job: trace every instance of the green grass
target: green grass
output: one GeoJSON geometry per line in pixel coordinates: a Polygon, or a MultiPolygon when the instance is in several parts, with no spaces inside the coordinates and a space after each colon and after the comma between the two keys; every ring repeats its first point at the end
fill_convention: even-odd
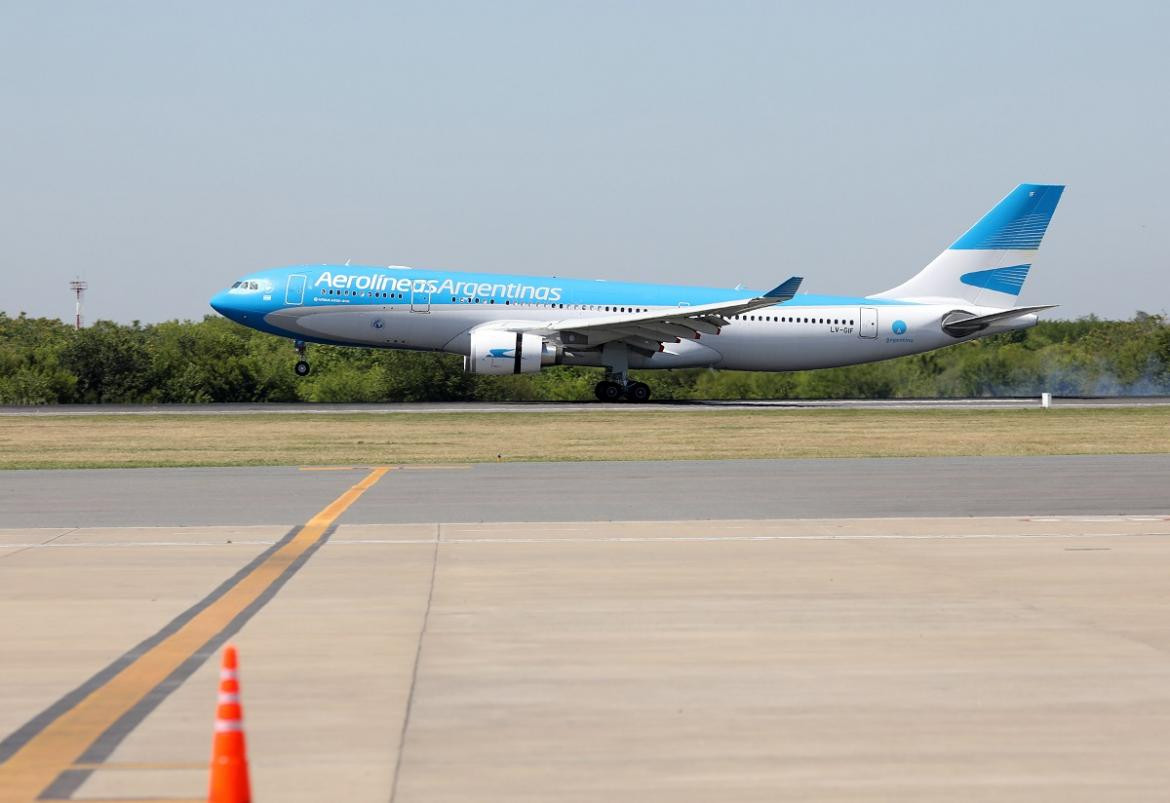
{"type": "Polygon", "coordinates": [[[827,410],[823,409],[580,412],[471,414],[455,413],[42,416],[0,418],[0,468],[68,468],[168,466],[353,465],[513,461],[647,460],[1170,453],[1170,408],[1036,409],[827,410]]]}

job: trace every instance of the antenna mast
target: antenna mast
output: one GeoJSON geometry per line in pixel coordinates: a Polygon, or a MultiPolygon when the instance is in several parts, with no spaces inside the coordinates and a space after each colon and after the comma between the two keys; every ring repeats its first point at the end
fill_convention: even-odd
{"type": "Polygon", "coordinates": [[[76,296],[75,319],[75,328],[79,331],[82,327],[82,304],[84,292],[88,287],[88,283],[78,278],[70,282],[70,287],[76,296]]]}

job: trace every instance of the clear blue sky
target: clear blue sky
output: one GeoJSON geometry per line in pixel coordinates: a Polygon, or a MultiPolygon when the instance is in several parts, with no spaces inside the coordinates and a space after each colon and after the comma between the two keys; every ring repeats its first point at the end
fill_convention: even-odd
{"type": "Polygon", "coordinates": [[[1162,2],[667,3],[174,3],[9,2],[0,9],[0,209],[4,312],[71,317],[68,280],[78,273],[90,282],[87,317],[123,321],[202,317],[211,294],[248,271],[296,262],[354,262],[653,281],[769,287],[792,274],[804,274],[806,292],[867,293],[894,286],[920,268],[1019,181],[1069,185],[1020,302],[1064,304],[1058,315],[1122,317],[1170,308],[1167,232],[1170,167],[1170,4],[1162,2]]]}

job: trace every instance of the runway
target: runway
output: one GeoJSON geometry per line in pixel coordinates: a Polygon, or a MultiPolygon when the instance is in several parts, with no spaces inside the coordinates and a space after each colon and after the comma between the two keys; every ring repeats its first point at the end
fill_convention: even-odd
{"type": "Polygon", "coordinates": [[[1124,457],[481,465],[469,468],[213,469],[5,472],[0,479],[0,783],[0,800],[194,800],[204,795],[220,646],[229,638],[240,646],[242,690],[256,800],[889,800],[1158,800],[1170,781],[1170,607],[1164,571],[1170,556],[1169,456],[1124,457]]]}
{"type": "MultiPolygon", "coordinates": [[[[400,467],[391,483],[378,483],[346,517],[350,523],[660,520],[690,519],[1046,515],[1159,514],[1169,509],[1170,455],[1118,456],[761,460],[641,462],[512,463],[400,467]]],[[[0,490],[0,527],[168,526],[270,524],[294,525],[311,517],[323,494],[338,494],[366,469],[362,467],[262,467],[15,471],[4,472],[0,490]]]]}
{"type": "MultiPolygon", "coordinates": [[[[141,405],[95,404],[24,406],[0,406],[0,416],[218,415],[375,414],[577,413],[620,410],[662,412],[780,409],[861,409],[884,410],[917,409],[1021,409],[1041,406],[1039,396],[1025,397],[930,399],[674,401],[637,404],[624,403],[606,404],[595,402],[452,402],[341,404],[286,403],[178,404],[141,405]]],[[[1052,398],[1052,406],[1085,408],[1170,407],[1170,396],[1095,397],[1056,397],[1052,398]]]]}

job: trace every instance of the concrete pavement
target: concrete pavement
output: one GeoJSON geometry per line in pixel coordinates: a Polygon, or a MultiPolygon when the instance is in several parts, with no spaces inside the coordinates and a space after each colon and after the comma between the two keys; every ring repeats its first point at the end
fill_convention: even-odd
{"type": "MultiPolygon", "coordinates": [[[[408,473],[390,473],[357,500],[322,545],[232,636],[241,649],[242,688],[257,800],[891,800],[1160,800],[1170,781],[1170,604],[1163,570],[1170,556],[1170,516],[907,517],[604,522],[360,523],[361,508],[408,473]]],[[[0,600],[5,687],[0,705],[0,733],[10,733],[283,539],[283,528],[217,526],[56,529],[20,527],[0,531],[0,600]]],[[[195,799],[204,793],[218,665],[209,659],[166,695],[97,762],[72,764],[62,790],[72,799],[195,799]]],[[[334,489],[330,479],[317,500],[323,506],[334,489]]]]}
{"type": "MultiPolygon", "coordinates": [[[[393,481],[378,483],[345,517],[351,523],[646,520],[752,518],[824,518],[882,516],[942,516],[1156,514],[1166,511],[1170,487],[1170,455],[1120,455],[1112,456],[758,460],[650,462],[507,463],[454,466],[407,466],[392,473],[393,481]]],[[[0,483],[0,527],[186,526],[298,524],[364,473],[364,468],[307,471],[293,467],[6,471],[0,483]]]]}

